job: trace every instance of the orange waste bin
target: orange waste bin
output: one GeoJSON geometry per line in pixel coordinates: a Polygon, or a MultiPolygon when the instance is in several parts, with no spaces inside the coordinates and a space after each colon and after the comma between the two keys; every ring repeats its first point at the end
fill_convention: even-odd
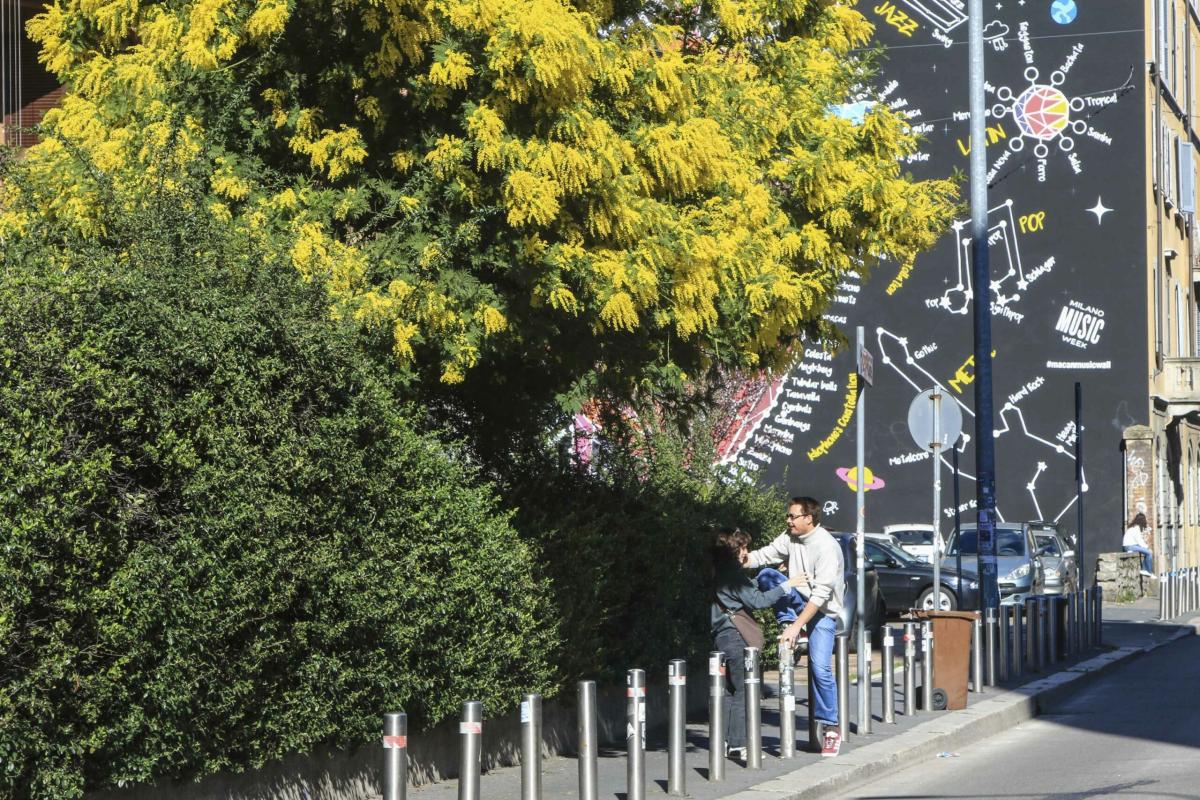
{"type": "Polygon", "coordinates": [[[907,616],[919,621],[931,621],[934,643],[933,676],[933,688],[942,690],[946,697],[945,710],[966,709],[972,632],[974,621],[980,618],[978,612],[962,611],[915,610],[907,616]]]}

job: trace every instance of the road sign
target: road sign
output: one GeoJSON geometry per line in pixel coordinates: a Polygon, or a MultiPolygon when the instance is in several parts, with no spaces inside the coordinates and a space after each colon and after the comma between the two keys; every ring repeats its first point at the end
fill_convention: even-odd
{"type": "MultiPolygon", "coordinates": [[[[917,446],[923,450],[931,450],[934,436],[932,389],[921,392],[911,403],[908,412],[908,424],[910,432],[917,446]]],[[[940,396],[938,423],[939,448],[943,450],[958,440],[962,427],[962,413],[956,401],[943,389],[938,389],[940,396]]]]}
{"type": "Polygon", "coordinates": [[[860,344],[858,355],[858,373],[867,385],[873,386],[873,356],[865,346],[860,344]]]}

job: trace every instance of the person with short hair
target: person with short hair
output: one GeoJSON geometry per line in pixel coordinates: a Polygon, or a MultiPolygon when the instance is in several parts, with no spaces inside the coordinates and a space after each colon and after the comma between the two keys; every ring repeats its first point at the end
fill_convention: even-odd
{"type": "Polygon", "coordinates": [[[839,615],[843,608],[845,589],[844,562],[840,544],[821,524],[821,505],[813,497],[799,496],[791,499],[787,511],[787,530],[766,546],[748,553],[744,565],[752,569],[787,561],[790,586],[794,585],[805,602],[797,618],[782,629],[779,639],[793,646],[803,629],[808,631],[809,677],[815,688],[814,718],[825,728],[822,737],[822,755],[828,757],[839,755],[841,742],[839,727],[837,688],[832,669],[832,659],[839,615]]]}
{"type": "MultiPolygon", "coordinates": [[[[727,667],[723,702],[725,725],[726,756],[744,761],[746,757],[746,732],[744,681],[744,649],[749,645],[733,619],[744,610],[769,608],[795,585],[790,580],[767,591],[761,591],[742,569],[752,537],[738,529],[721,529],[716,535],[711,551],[715,576],[715,596],[711,608],[711,625],[715,649],[724,653],[727,667]]],[[[757,623],[744,617],[739,622],[757,627],[757,623]]]]}
{"type": "Polygon", "coordinates": [[[1138,512],[1130,521],[1125,531],[1122,546],[1124,551],[1142,554],[1142,565],[1141,574],[1151,578],[1155,578],[1153,571],[1153,554],[1147,545],[1146,534],[1149,529],[1148,521],[1144,513],[1138,512]]]}

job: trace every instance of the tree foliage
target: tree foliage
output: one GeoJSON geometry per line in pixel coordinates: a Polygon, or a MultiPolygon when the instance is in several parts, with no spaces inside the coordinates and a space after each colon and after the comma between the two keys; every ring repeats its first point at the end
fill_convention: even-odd
{"type": "Polygon", "coordinates": [[[914,181],[900,172],[899,159],[916,146],[904,118],[880,102],[856,125],[830,109],[869,92],[868,23],[844,0],[716,0],[710,3],[538,0],[56,0],[29,25],[47,65],[72,87],[61,108],[45,118],[49,136],[29,157],[47,179],[37,201],[94,236],[104,229],[93,202],[98,181],[110,180],[135,204],[159,171],[154,159],[173,136],[178,159],[211,154],[209,212],[235,226],[243,236],[284,253],[301,275],[327,284],[338,315],[373,331],[415,385],[471,418],[517,426],[556,398],[632,397],[649,388],[666,395],[717,368],[778,369],[796,336],[831,337],[820,318],[833,288],[850,273],[866,273],[883,257],[906,263],[933,242],[951,216],[952,185],[914,181]],[[73,150],[86,151],[97,168],[84,171],[73,150]]]}
{"type": "MultiPolygon", "coordinates": [[[[453,714],[465,699],[482,699],[491,714],[513,705],[523,691],[550,691],[558,629],[530,547],[519,539],[495,496],[464,463],[458,449],[416,432],[387,373],[363,356],[356,336],[330,323],[325,286],[301,281],[290,264],[229,234],[225,224],[195,212],[196,196],[163,186],[143,211],[103,201],[104,237],[92,238],[33,214],[24,233],[7,238],[0,279],[0,797],[70,799],[88,788],[249,768],[321,745],[347,748],[377,738],[380,710],[404,708],[416,730],[453,714]]],[[[189,176],[172,173],[168,182],[186,189],[189,176]]]]}

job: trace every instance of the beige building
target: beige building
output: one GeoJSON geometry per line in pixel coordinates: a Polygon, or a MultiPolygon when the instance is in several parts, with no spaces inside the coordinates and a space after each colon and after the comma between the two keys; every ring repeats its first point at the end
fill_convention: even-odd
{"type": "Polygon", "coordinates": [[[1197,284],[1200,280],[1200,253],[1196,239],[1196,179],[1200,142],[1193,121],[1200,105],[1196,72],[1200,65],[1200,20],[1196,0],[1145,0],[1145,40],[1147,77],[1145,94],[1147,201],[1147,289],[1151,302],[1148,310],[1149,426],[1133,426],[1125,431],[1126,519],[1143,510],[1152,524],[1156,571],[1200,563],[1200,321],[1197,314],[1197,284]]]}

